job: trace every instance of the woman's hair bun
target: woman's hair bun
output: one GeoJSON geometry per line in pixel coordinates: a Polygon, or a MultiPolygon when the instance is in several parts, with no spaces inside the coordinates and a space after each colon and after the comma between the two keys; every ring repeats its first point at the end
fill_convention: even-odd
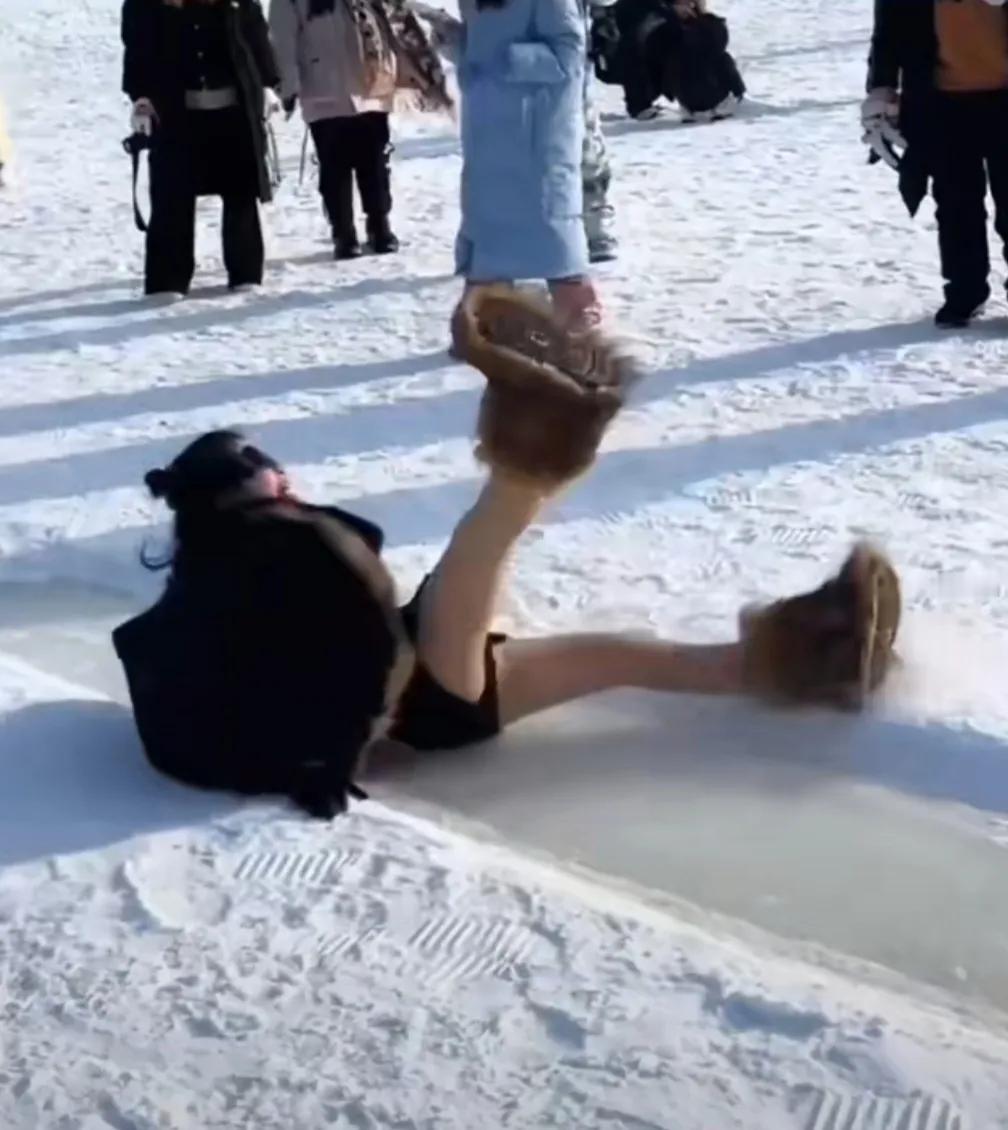
{"type": "Polygon", "coordinates": [[[175,478],[171,470],[159,468],[149,471],[144,478],[144,482],[151,494],[156,499],[166,498],[171,493],[175,478]]]}

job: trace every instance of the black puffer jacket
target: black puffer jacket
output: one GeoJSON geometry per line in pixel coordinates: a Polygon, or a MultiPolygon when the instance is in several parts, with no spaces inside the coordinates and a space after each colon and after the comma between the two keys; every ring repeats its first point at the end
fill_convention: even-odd
{"type": "Polygon", "coordinates": [[[358,571],[341,550],[349,527],[378,555],[382,544],[382,530],[342,509],[264,503],[216,513],[199,541],[199,553],[177,561],[164,594],[153,606],[115,629],[112,642],[126,672],[138,732],[150,763],[165,775],[195,786],[251,794],[287,794],[316,816],[342,807],[375,719],[383,713],[387,675],[395,660],[400,637],[392,590],[377,600],[388,574],[358,571]]]}
{"type": "Polygon", "coordinates": [[[249,123],[257,162],[259,199],[267,203],[273,196],[268,168],[264,124],[264,88],[279,89],[280,75],[259,0],[217,0],[217,5],[195,4],[190,0],[177,3],[166,0],[124,0],[121,17],[121,30],[124,53],[122,89],[132,101],[147,97],[154,105],[161,129],[172,131],[184,120],[188,31],[195,10],[224,19],[226,43],[243,111],[249,123]],[[206,11],[219,5],[223,13],[206,11]]]}
{"type": "MultiPolygon", "coordinates": [[[[938,61],[935,0],[875,0],[873,32],[869,54],[866,85],[868,91],[880,87],[892,88],[900,93],[900,129],[908,144],[900,170],[900,192],[911,214],[915,214],[927,192],[932,164],[929,144],[933,136],[934,102],[937,95],[935,79],[938,61]]],[[[1008,21],[1008,5],[1003,10],[1008,21]]]]}

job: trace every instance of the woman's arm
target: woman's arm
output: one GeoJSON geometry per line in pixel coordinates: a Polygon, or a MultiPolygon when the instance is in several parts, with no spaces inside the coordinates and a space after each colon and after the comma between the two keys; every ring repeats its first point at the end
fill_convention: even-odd
{"type": "Polygon", "coordinates": [[[250,47],[258,70],[260,79],[264,86],[275,90],[281,85],[281,76],[269,31],[259,0],[249,0],[246,11],[248,19],[246,24],[250,47]]]}
{"type": "Polygon", "coordinates": [[[298,0],[271,0],[269,12],[269,26],[281,78],[281,98],[286,101],[300,95],[300,76],[298,64],[298,44],[300,33],[300,22],[296,5],[298,0]]]}
{"type": "Polygon", "coordinates": [[[875,0],[874,13],[874,24],[870,50],[866,88],[870,92],[878,88],[899,89],[900,81],[900,70],[898,44],[898,15],[892,0],[875,0]]]}
{"type": "Polygon", "coordinates": [[[147,0],[124,0],[121,15],[121,37],[124,48],[122,90],[134,103],[141,98],[151,99],[152,93],[153,66],[150,54],[155,32],[151,25],[151,10],[147,0]]]}
{"type": "Polygon", "coordinates": [[[534,27],[539,37],[537,41],[512,43],[507,49],[503,74],[505,81],[540,85],[563,83],[584,69],[586,56],[586,30],[584,13],[577,0],[537,0],[534,16],[534,27]]]}

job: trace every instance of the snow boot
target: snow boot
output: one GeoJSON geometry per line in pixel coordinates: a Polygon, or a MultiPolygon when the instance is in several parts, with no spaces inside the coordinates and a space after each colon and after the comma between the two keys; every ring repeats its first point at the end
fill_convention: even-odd
{"type": "Polygon", "coordinates": [[[948,298],[937,312],[934,319],[935,324],[939,329],[964,328],[970,325],[972,321],[982,313],[989,297],[989,293],[976,296],[973,300],[956,297],[948,298]]]}
{"type": "Polygon", "coordinates": [[[388,216],[368,217],[367,224],[368,247],[371,252],[379,255],[392,254],[398,252],[400,248],[400,242],[390,228],[388,216]]]}
{"type": "Polygon", "coordinates": [[[363,253],[356,231],[352,227],[338,233],[334,232],[333,238],[334,250],[334,259],[339,260],[349,260],[361,257],[363,253]]]}
{"type": "Polygon", "coordinates": [[[593,264],[612,261],[617,258],[618,248],[618,243],[615,237],[608,233],[602,233],[588,238],[589,261],[593,264]]]}
{"type": "Polygon", "coordinates": [[[494,468],[552,490],[582,475],[594,462],[601,440],[640,374],[629,357],[599,333],[572,334],[550,302],[510,287],[475,287],[465,295],[452,321],[456,347],[463,358],[486,377],[487,383],[478,414],[476,458],[494,468]]]}
{"type": "Polygon", "coordinates": [[[855,545],[838,573],[813,591],[777,601],[766,606],[745,608],[739,618],[745,684],[753,694],[778,704],[818,705],[856,711],[863,709],[870,695],[881,687],[896,661],[894,644],[901,617],[900,581],[892,564],[881,551],[865,542],[855,545]]]}

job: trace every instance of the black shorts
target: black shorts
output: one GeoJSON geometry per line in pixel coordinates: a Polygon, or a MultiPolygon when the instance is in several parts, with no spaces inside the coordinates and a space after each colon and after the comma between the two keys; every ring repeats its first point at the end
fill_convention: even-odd
{"type": "MultiPolygon", "coordinates": [[[[495,648],[507,638],[504,634],[492,633],[487,638],[485,649],[485,688],[478,702],[469,702],[447,691],[418,660],[399,702],[394,722],[387,736],[418,750],[439,750],[454,749],[488,740],[500,732],[495,648]]],[[[420,596],[426,583],[426,577],[409,603],[400,610],[408,637],[416,645],[420,596]]]]}

